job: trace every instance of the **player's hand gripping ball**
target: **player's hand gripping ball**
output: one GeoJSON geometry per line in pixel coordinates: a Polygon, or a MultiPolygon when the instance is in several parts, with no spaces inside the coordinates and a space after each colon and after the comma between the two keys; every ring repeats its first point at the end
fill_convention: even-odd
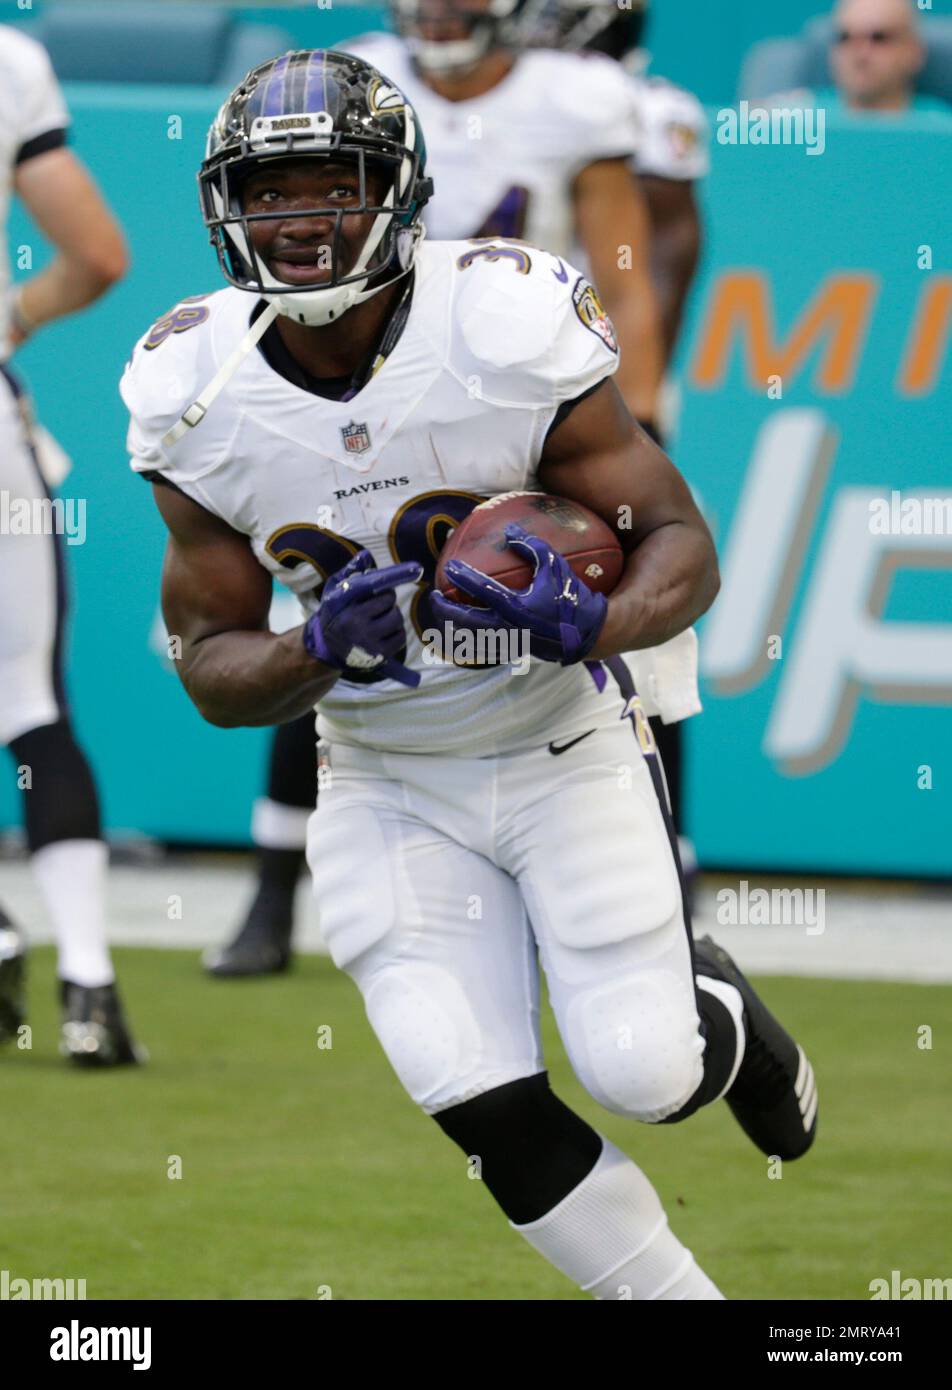
{"type": "Polygon", "coordinates": [[[377,570],[371,553],[365,548],[326,581],[318,610],[304,623],[303,642],[310,655],[324,664],[345,672],[365,674],[372,671],[413,688],[419,685],[420,676],[396,659],[405,650],[407,639],[402,615],[397,605],[395,589],[399,584],[416,582],[422,577],[422,567],[415,563],[401,563],[377,570]]]}
{"type": "Polygon", "coordinates": [[[578,504],[537,492],[492,499],[474,510],[451,537],[440,558],[437,574],[438,590],[431,595],[432,609],[442,621],[473,631],[503,628],[528,634],[529,652],[537,658],[566,665],[583,661],[599,637],[607,611],[606,593],[612,592],[625,562],[618,539],[601,519],[578,504]],[[515,510],[527,523],[505,518],[515,510]],[[544,531],[543,537],[532,533],[526,526],[544,531]]]}

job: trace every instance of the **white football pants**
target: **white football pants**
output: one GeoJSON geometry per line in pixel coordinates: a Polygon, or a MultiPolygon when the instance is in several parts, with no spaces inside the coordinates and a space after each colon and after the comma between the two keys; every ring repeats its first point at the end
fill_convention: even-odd
{"type": "Polygon", "coordinates": [[[562,1038],[576,1075],[592,1096],[612,1112],[656,1122],[681,1108],[701,1083],[703,1049],[678,877],[652,778],[629,717],[598,731],[553,755],[547,746],[487,759],[382,753],[340,745],[321,747],[328,760],[308,834],[308,853],[323,933],[334,962],[352,976],[363,994],[370,1023],[407,1092],[430,1115],[543,1068],[539,1029],[539,959],[562,1038]]]}

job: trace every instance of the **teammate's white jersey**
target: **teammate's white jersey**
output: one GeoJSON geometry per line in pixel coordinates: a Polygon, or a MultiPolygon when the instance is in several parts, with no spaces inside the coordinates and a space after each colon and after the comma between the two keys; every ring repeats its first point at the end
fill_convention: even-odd
{"type": "Polygon", "coordinates": [[[435,193],[424,214],[429,234],[438,239],[493,235],[519,237],[561,255],[574,255],[573,181],[581,170],[598,159],[636,156],[639,145],[637,95],[633,82],[614,61],[597,54],[577,54],[538,49],[521,52],[507,76],[489,92],[466,101],[453,102],[433,92],[414,69],[405,44],[393,34],[373,33],[340,45],[375,66],[406,94],[419,116],[427,147],[427,168],[434,178],[435,193]]]}
{"type": "Polygon", "coordinates": [[[233,287],[181,305],[138,342],[120,389],[132,416],[129,439],[133,470],[160,472],[198,503],[249,537],[256,558],[312,611],[317,607],[316,586],[364,546],[381,566],[414,559],[425,566],[424,583],[397,590],[408,633],[407,664],[423,673],[417,691],[387,679],[363,685],[340,679],[320,704],[319,731],[333,742],[407,751],[489,754],[540,745],[554,738],[618,721],[618,699],[600,695],[588,669],[532,661],[527,674],[514,667],[468,669],[424,661],[421,631],[436,626],[425,605],[435,561],[449,527],[469,511],[473,500],[536,486],[543,440],[560,404],[577,397],[616,370],[617,359],[611,327],[589,283],[563,261],[536,248],[425,242],[417,255],[412,305],[402,335],[382,367],[350,402],[327,400],[289,382],[258,352],[251,353],[198,426],[166,449],[162,437],[209,382],[247,330],[257,300],[233,287]]]}
{"type": "Polygon", "coordinates": [[[636,76],[632,78],[641,125],[641,141],[636,161],[637,171],[641,174],[669,180],[688,182],[705,177],[709,170],[708,131],[703,108],[694,94],[659,77],[636,76]]]}
{"type": "Polygon", "coordinates": [[[62,143],[69,117],[47,54],[41,45],[14,28],[0,25],[0,360],[5,360],[9,353],[8,337],[9,315],[7,300],[10,274],[7,240],[7,223],[14,170],[21,161],[62,143]]]}

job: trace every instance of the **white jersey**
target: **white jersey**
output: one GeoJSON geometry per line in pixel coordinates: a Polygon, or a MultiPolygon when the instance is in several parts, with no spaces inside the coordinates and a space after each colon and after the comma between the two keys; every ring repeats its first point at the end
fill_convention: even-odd
{"type": "Polygon", "coordinates": [[[2,169],[0,180],[0,352],[0,361],[9,355],[8,332],[9,322],[8,297],[10,270],[6,231],[14,172],[17,165],[30,157],[62,144],[69,117],[47,54],[41,45],[14,28],[0,25],[0,165],[2,169]]]}
{"type": "Polygon", "coordinates": [[[465,668],[425,661],[426,598],[445,534],[479,499],[536,486],[543,442],[560,404],[580,395],[614,372],[618,361],[610,324],[587,280],[557,258],[532,248],[425,242],[418,251],[412,304],[403,332],[383,366],[349,402],[328,400],[289,382],[257,351],[249,355],[198,426],[166,448],[162,438],[211,379],[246,332],[256,299],[233,287],[183,304],[139,341],[120,388],[131,413],[129,444],[134,471],[158,471],[199,504],[248,537],[258,561],[314,612],[321,581],[366,546],[379,566],[416,559],[425,567],[424,582],[397,590],[409,637],[406,664],[422,673],[417,691],[387,679],[361,685],[341,678],[319,705],[319,731],[331,741],[383,750],[489,755],[535,745],[618,721],[618,696],[599,692],[588,669],[533,661],[521,675],[517,667],[465,668]]]}
{"type": "Polygon", "coordinates": [[[708,133],[703,107],[694,95],[662,78],[639,76],[632,78],[640,118],[642,138],[636,162],[637,171],[641,174],[669,180],[687,182],[705,177],[709,170],[708,133]]]}
{"type": "Polygon", "coordinates": [[[507,76],[488,93],[461,102],[451,101],[431,91],[413,67],[406,45],[393,34],[373,33],[341,45],[377,68],[405,93],[419,116],[427,147],[427,168],[434,178],[435,193],[424,214],[428,231],[437,240],[485,235],[517,237],[561,255],[574,255],[573,182],[581,170],[594,161],[615,157],[634,158],[639,146],[637,95],[632,81],[614,61],[598,54],[576,54],[540,49],[521,52],[507,76]]]}

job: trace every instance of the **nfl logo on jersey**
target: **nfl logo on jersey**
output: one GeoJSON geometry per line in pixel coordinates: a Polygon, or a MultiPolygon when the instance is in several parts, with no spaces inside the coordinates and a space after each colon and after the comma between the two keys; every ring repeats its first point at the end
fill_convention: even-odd
{"type": "Polygon", "coordinates": [[[370,448],[371,442],[368,429],[366,424],[358,424],[351,420],[349,425],[340,429],[345,449],[348,453],[361,454],[370,448]]]}

